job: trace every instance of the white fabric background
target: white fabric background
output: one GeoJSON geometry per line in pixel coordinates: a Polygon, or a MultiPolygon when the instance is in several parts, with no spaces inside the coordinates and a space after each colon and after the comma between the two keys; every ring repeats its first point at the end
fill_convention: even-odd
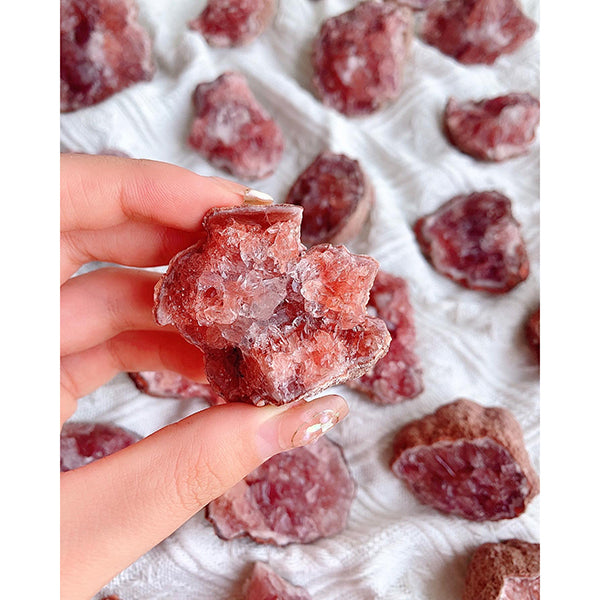
{"type": "MultiPolygon", "coordinates": [[[[185,144],[191,119],[191,94],[197,82],[211,80],[227,69],[237,69],[245,74],[254,93],[280,124],[288,145],[276,174],[252,185],[282,200],[293,181],[318,152],[326,148],[358,158],[374,183],[378,200],[369,227],[350,248],[376,257],[383,268],[409,280],[425,377],[425,392],[417,399],[389,407],[376,406],[341,385],[335,389],[348,399],[352,413],[329,436],[342,445],[359,489],[345,530],[340,535],[311,544],[280,548],[258,545],[247,539],[226,542],[218,538],[202,512],[113,580],[102,592],[116,593],[124,600],[216,600],[239,597],[239,585],[254,560],[268,561],[281,575],[306,588],[316,600],[459,600],[469,555],[480,543],[513,537],[539,542],[539,496],[520,518],[492,523],[475,523],[441,514],[418,503],[387,468],[392,437],[399,427],[462,395],[486,405],[501,405],[511,410],[524,429],[525,441],[535,468],[539,471],[539,371],[528,352],[522,333],[524,318],[537,305],[539,294],[539,142],[525,156],[499,164],[482,164],[462,154],[447,143],[439,127],[442,110],[449,95],[464,98],[482,98],[518,90],[539,94],[539,33],[515,54],[502,57],[492,66],[463,66],[415,38],[401,98],[377,114],[351,120],[323,106],[311,92],[310,42],[324,19],[358,3],[348,0],[283,0],[271,29],[248,47],[214,50],[185,26],[206,4],[201,0],[140,0],[140,19],[153,38],[157,72],[152,82],[135,85],[96,106],[61,116],[61,149],[95,153],[107,148],[120,149],[134,157],[170,161],[202,174],[227,175],[211,166],[185,144]],[[512,198],[515,216],[521,222],[531,262],[530,278],[508,294],[497,296],[466,290],[435,273],[419,252],[410,228],[415,219],[456,194],[495,188],[512,198]]],[[[142,395],[124,373],[81,401],[73,419],[109,420],[144,435],[206,407],[202,402],[157,399],[142,395]]],[[[524,11],[539,23],[539,0],[523,0],[524,11]]]]}

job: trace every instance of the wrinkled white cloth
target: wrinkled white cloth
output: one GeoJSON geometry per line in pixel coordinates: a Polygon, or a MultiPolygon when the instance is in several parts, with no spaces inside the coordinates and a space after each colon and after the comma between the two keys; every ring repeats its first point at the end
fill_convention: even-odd
{"type": "MultiPolygon", "coordinates": [[[[185,142],[192,117],[191,93],[198,82],[212,80],[227,69],[244,72],[255,95],[280,124],[287,142],[284,158],[273,176],[251,185],[282,201],[294,179],[322,149],[342,152],[360,161],[375,185],[377,201],[369,227],[349,248],[375,257],[384,269],[408,279],[415,312],[419,351],[425,372],[425,392],[416,399],[394,406],[377,406],[342,385],[334,389],[347,398],[352,413],[328,435],[342,446],[359,488],[346,529],[337,536],[308,545],[261,546],[245,538],[227,542],[218,538],[202,512],[114,579],[102,592],[118,594],[122,600],[219,600],[239,597],[240,582],[254,560],[266,561],[282,576],[307,589],[316,600],[459,600],[470,553],[481,543],[515,537],[539,542],[539,496],[518,519],[479,524],[441,514],[418,503],[388,468],[391,440],[397,428],[461,396],[510,409],[522,426],[533,466],[539,471],[539,369],[530,356],[523,337],[523,320],[537,306],[539,295],[539,142],[525,156],[498,164],[478,163],[449,145],[440,128],[441,113],[450,94],[460,99],[488,97],[521,90],[539,95],[539,33],[514,54],[501,57],[493,66],[464,66],[415,38],[401,98],[383,110],[368,117],[349,119],[321,105],[311,89],[310,43],[325,18],[345,11],[357,2],[341,0],[282,0],[273,25],[249,46],[235,49],[213,49],[185,25],[205,7],[203,0],[140,0],[140,19],[151,33],[158,70],[152,82],[135,85],[96,106],[61,116],[61,149],[93,153],[116,148],[132,156],[171,162],[202,174],[226,176],[197,155],[185,142]],[[527,280],[507,294],[497,296],[466,290],[436,273],[421,255],[410,227],[416,219],[456,194],[493,188],[511,197],[515,214],[522,226],[532,268],[527,280]]],[[[145,436],[206,406],[202,402],[152,398],[139,392],[126,374],[122,374],[81,401],[72,420],[109,420],[145,436]]],[[[539,0],[524,0],[524,12],[539,23],[539,0]]]]}

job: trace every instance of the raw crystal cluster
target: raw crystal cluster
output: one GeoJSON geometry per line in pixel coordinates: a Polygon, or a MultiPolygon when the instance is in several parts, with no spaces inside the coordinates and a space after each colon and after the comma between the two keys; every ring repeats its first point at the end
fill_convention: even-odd
{"type": "Polygon", "coordinates": [[[302,208],[284,204],[268,206],[248,206],[213,209],[206,214],[198,243],[174,257],[155,289],[155,318],[160,325],[173,324],[186,339],[204,350],[207,379],[216,393],[228,401],[243,401],[257,405],[286,403],[311,396],[335,384],[361,376],[388,350],[390,337],[384,322],[367,314],[366,307],[370,290],[379,265],[370,257],[352,254],[342,246],[318,245],[307,250],[300,242],[302,208]]]}
{"type": "Polygon", "coordinates": [[[438,0],[426,11],[421,33],[424,42],[436,47],[442,52],[465,64],[493,64],[500,55],[513,52],[523,45],[535,33],[536,24],[523,13],[518,0],[438,0]]]}
{"type": "Polygon", "coordinates": [[[213,524],[218,535],[227,540],[247,535],[257,542],[282,546],[292,543],[309,543],[321,538],[335,535],[344,529],[356,488],[345,461],[341,447],[321,436],[315,443],[276,455],[267,461],[231,489],[208,505],[206,516],[213,524]]]}
{"type": "Polygon", "coordinates": [[[195,114],[189,137],[189,144],[214,165],[244,179],[257,179],[264,178],[272,174],[280,161],[284,148],[284,139],[281,130],[264,108],[260,105],[252,93],[243,74],[230,71],[223,74],[212,82],[199,83],[193,94],[193,103],[195,114]]]}
{"type": "Polygon", "coordinates": [[[540,543],[532,543],[518,539],[511,539],[495,543],[484,543],[476,549],[469,563],[462,600],[540,600],[540,543]]]}
{"type": "Polygon", "coordinates": [[[154,73],[150,37],[137,21],[138,9],[135,0],[61,0],[60,47],[60,80],[61,112],[73,111],[99,102],[133,83],[150,80],[154,73]]]}
{"type": "Polygon", "coordinates": [[[253,569],[249,577],[245,582],[243,588],[244,600],[311,600],[311,596],[302,588],[293,585],[281,577],[276,573],[265,563],[258,562],[254,564],[253,569]]]}
{"type": "Polygon", "coordinates": [[[190,29],[200,31],[210,45],[216,47],[228,47],[241,46],[249,43],[261,34],[271,23],[277,8],[277,0],[208,0],[206,7],[198,17],[189,23],[190,29]]]}
{"type": "Polygon", "coordinates": [[[470,100],[459,102],[453,98],[449,99],[445,109],[444,118],[445,131],[450,142],[463,152],[481,160],[492,161],[502,161],[526,153],[534,139],[540,116],[540,104],[538,99],[527,93],[513,93],[503,96],[477,101],[470,100]]]}
{"type": "Polygon", "coordinates": [[[140,439],[138,435],[125,429],[109,423],[75,422],[66,422],[62,428],[60,438],[60,466],[61,472],[72,470],[109,455],[134,443],[140,439]]]}
{"type": "Polygon", "coordinates": [[[423,253],[437,271],[467,288],[495,293],[505,293],[526,279],[529,273],[529,262],[519,223],[513,217],[510,199],[497,191],[486,191],[457,196],[445,203],[434,212],[419,219],[414,226],[416,237],[423,253]]]}
{"type": "Polygon", "coordinates": [[[532,467],[525,447],[521,428],[509,410],[500,407],[486,408],[470,400],[460,399],[441,407],[434,413],[405,425],[396,435],[391,466],[392,472],[405,482],[419,501],[445,513],[454,514],[473,521],[497,520],[517,517],[524,512],[528,504],[539,492],[539,479],[532,467]]]}
{"type": "Polygon", "coordinates": [[[313,81],[319,96],[324,104],[348,116],[362,115],[372,113],[399,96],[402,90],[404,66],[410,51],[413,29],[412,11],[391,1],[383,2],[369,0],[358,4],[355,8],[326,20],[313,44],[312,61],[314,72],[313,81]]]}
{"type": "Polygon", "coordinates": [[[301,173],[289,191],[286,199],[287,203],[302,206],[304,210],[301,234],[302,242],[308,246],[321,243],[344,244],[356,236],[365,222],[374,203],[375,197],[373,187],[358,162],[342,154],[323,152],[301,173]]]}
{"type": "Polygon", "coordinates": [[[531,350],[539,365],[540,362],[540,307],[538,306],[527,319],[525,326],[525,333],[526,339],[531,350]]]}
{"type": "Polygon", "coordinates": [[[415,397],[423,391],[423,374],[420,359],[415,353],[416,337],[413,313],[407,282],[402,278],[379,270],[370,294],[369,305],[375,309],[377,316],[384,320],[392,338],[388,352],[361,378],[348,382],[349,386],[367,394],[376,404],[391,404],[415,397]]]}
{"type": "Polygon", "coordinates": [[[209,385],[196,382],[177,373],[165,370],[163,371],[152,371],[132,372],[128,374],[139,390],[151,396],[168,398],[189,399],[194,398],[206,401],[211,405],[224,404],[224,400],[217,395],[209,385]]]}

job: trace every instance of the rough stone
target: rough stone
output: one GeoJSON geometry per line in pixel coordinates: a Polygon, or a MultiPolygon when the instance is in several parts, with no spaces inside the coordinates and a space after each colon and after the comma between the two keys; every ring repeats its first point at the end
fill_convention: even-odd
{"type": "Polygon", "coordinates": [[[131,372],[128,374],[139,390],[151,396],[167,398],[188,399],[193,398],[203,400],[212,405],[222,404],[225,401],[217,395],[209,385],[196,382],[177,373],[165,370],[163,371],[153,371],[131,372]]]}
{"type": "Polygon", "coordinates": [[[281,577],[276,573],[267,565],[260,562],[254,564],[250,577],[245,581],[243,589],[244,600],[311,600],[311,596],[302,588],[293,585],[281,577]]]}
{"type": "Polygon", "coordinates": [[[531,313],[526,322],[525,327],[525,334],[527,342],[533,355],[540,364],[540,307],[539,307],[531,313]]]}

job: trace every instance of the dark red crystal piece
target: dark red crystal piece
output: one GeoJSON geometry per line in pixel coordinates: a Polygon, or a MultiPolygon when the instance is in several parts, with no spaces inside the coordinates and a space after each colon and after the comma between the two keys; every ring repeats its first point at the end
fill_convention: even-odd
{"type": "Polygon", "coordinates": [[[437,0],[426,12],[421,34],[425,42],[436,47],[442,52],[465,64],[492,64],[502,54],[511,53],[523,45],[535,32],[536,24],[523,13],[518,0],[437,0]]]}
{"type": "Polygon", "coordinates": [[[228,401],[241,401],[257,404],[282,404],[314,395],[330,386],[363,375],[386,351],[391,338],[382,320],[367,315],[366,308],[369,292],[379,265],[370,257],[351,254],[342,246],[319,245],[307,250],[300,243],[302,208],[284,204],[264,207],[248,206],[212,210],[205,216],[200,242],[174,257],[155,290],[155,316],[159,325],[173,324],[186,339],[204,350],[207,377],[215,392],[228,401]]]}
{"type": "Polygon", "coordinates": [[[459,102],[451,97],[446,106],[444,116],[445,131],[451,143],[463,152],[481,160],[494,161],[502,161],[526,153],[534,138],[540,115],[540,104],[538,99],[527,93],[514,93],[503,96],[479,101],[470,101],[459,102]]]}
{"type": "Polygon", "coordinates": [[[137,434],[112,424],[106,423],[78,422],[66,422],[63,426],[60,437],[60,463],[61,472],[72,470],[109,455],[130,445],[141,439],[137,434]]]}
{"type": "Polygon", "coordinates": [[[417,396],[424,390],[421,362],[415,352],[416,338],[413,313],[407,282],[402,278],[379,270],[370,293],[369,305],[375,308],[377,316],[384,320],[392,337],[389,351],[361,378],[348,382],[348,386],[365,393],[377,404],[390,404],[400,402],[417,396]]]}
{"type": "Polygon", "coordinates": [[[322,436],[314,443],[276,455],[267,461],[231,489],[208,505],[206,516],[213,524],[218,535],[227,541],[245,535],[260,543],[269,543],[282,546],[292,543],[309,543],[321,538],[335,535],[344,529],[356,488],[345,461],[341,447],[322,436]]]}
{"type": "Polygon", "coordinates": [[[525,327],[525,336],[531,350],[539,365],[540,362],[540,306],[528,317],[525,327]]]}
{"type": "Polygon", "coordinates": [[[273,173],[282,156],[284,148],[284,139],[281,131],[276,123],[256,99],[249,88],[244,76],[235,72],[226,72],[212,82],[202,83],[197,86],[193,95],[193,103],[196,115],[192,124],[189,140],[190,145],[214,165],[227,171],[240,178],[253,179],[265,178],[273,173]]]}
{"type": "Polygon", "coordinates": [[[243,600],[311,600],[311,596],[302,588],[293,585],[281,577],[276,573],[267,565],[258,561],[254,566],[250,576],[244,583],[243,592],[244,596],[243,600]]]}
{"type": "Polygon", "coordinates": [[[371,113],[397,98],[402,90],[404,65],[410,51],[413,29],[412,11],[393,2],[383,2],[369,0],[358,4],[355,8],[326,20],[313,44],[312,61],[314,72],[313,81],[319,96],[324,104],[348,116],[362,115],[371,113]]]}
{"type": "Polygon", "coordinates": [[[226,47],[241,46],[249,43],[261,34],[271,23],[277,8],[277,0],[208,0],[206,7],[200,15],[189,24],[190,29],[200,31],[208,43],[215,47],[226,47]]]}
{"type": "Polygon", "coordinates": [[[419,219],[414,226],[416,237],[423,253],[439,273],[470,289],[498,293],[505,293],[526,279],[529,273],[529,263],[519,224],[512,215],[511,202],[507,197],[495,191],[485,191],[454,197],[432,213],[419,219]]]}
{"type": "Polygon", "coordinates": [[[301,173],[289,191],[286,199],[287,203],[302,206],[304,210],[301,231],[302,242],[308,246],[321,243],[344,244],[356,236],[365,222],[375,199],[373,187],[358,162],[342,154],[335,154],[331,152],[323,152],[301,173]]]}
{"type": "Polygon", "coordinates": [[[157,397],[187,399],[195,398],[206,401],[211,405],[224,404],[224,400],[217,395],[209,385],[196,382],[177,373],[165,370],[163,371],[152,371],[132,372],[128,374],[139,390],[149,395],[157,397]]]}
{"type": "Polygon", "coordinates": [[[539,479],[532,467],[525,447],[521,428],[510,412],[503,408],[486,408],[468,400],[460,399],[441,407],[434,413],[407,424],[396,435],[391,469],[394,474],[405,482],[419,501],[445,513],[454,514],[473,521],[497,520],[517,517],[525,510],[527,505],[539,492],[539,479]]]}
{"type": "Polygon", "coordinates": [[[61,0],[60,73],[61,112],[72,111],[98,103],[115,93],[137,82],[150,80],[155,72],[151,54],[151,42],[147,33],[137,21],[138,8],[135,0],[61,0]]]}

